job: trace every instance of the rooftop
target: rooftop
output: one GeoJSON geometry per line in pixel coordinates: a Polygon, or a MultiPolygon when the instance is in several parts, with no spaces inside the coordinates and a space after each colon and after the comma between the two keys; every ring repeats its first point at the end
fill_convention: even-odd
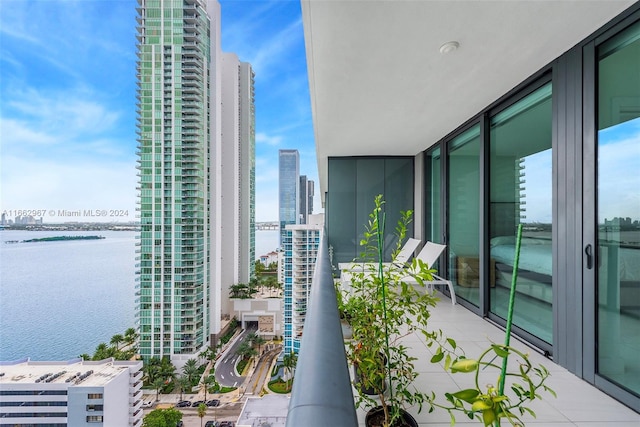
{"type": "Polygon", "coordinates": [[[84,361],[77,359],[66,361],[32,361],[28,359],[14,362],[0,362],[0,387],[16,384],[44,384],[72,386],[76,385],[83,386],[103,386],[129,368],[133,368],[137,370],[142,368],[142,362],[115,362],[111,359],[106,359],[102,361],[84,361]]]}
{"type": "Polygon", "coordinates": [[[244,406],[237,423],[237,427],[252,426],[263,426],[267,425],[271,427],[284,427],[285,425],[287,411],[290,399],[288,395],[266,395],[261,398],[251,398],[247,399],[244,406]]]}

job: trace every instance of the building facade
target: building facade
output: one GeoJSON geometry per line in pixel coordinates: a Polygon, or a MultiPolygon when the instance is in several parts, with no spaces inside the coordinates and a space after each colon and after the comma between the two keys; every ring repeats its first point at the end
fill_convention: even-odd
{"type": "Polygon", "coordinates": [[[222,53],[222,104],[221,108],[222,120],[222,159],[221,166],[223,186],[221,190],[224,202],[221,207],[222,224],[221,235],[221,275],[221,304],[223,316],[231,314],[233,310],[229,297],[229,289],[232,284],[247,283],[254,276],[255,250],[255,121],[254,98],[254,74],[250,64],[239,61],[237,55],[230,53],[222,53]]]}
{"type": "Polygon", "coordinates": [[[300,177],[299,190],[300,188],[299,203],[299,212],[298,216],[300,224],[306,224],[309,215],[313,214],[314,181],[308,180],[306,175],[301,175],[300,177]]]}
{"type": "Polygon", "coordinates": [[[298,150],[292,149],[281,149],[279,152],[279,212],[280,234],[280,245],[282,248],[285,229],[287,224],[299,224],[299,196],[300,192],[299,181],[300,174],[299,169],[299,154],[298,150]]]}
{"type": "Polygon", "coordinates": [[[138,155],[140,236],[137,244],[139,276],[136,288],[137,319],[140,336],[140,353],[144,358],[168,356],[179,365],[215,342],[221,327],[221,318],[232,311],[225,289],[249,275],[253,258],[254,174],[254,146],[253,73],[249,64],[239,62],[235,54],[222,55],[220,39],[220,6],[216,0],[189,0],[182,2],[162,2],[155,0],[138,0],[138,35],[138,155]],[[231,248],[222,245],[231,241],[231,248]]]}
{"type": "Polygon", "coordinates": [[[453,281],[458,302],[481,317],[505,325],[509,283],[513,275],[515,242],[518,225],[523,229],[514,317],[514,332],[567,370],[640,412],[639,312],[640,302],[640,204],[637,197],[640,180],[640,3],[635,1],[565,2],[412,2],[401,5],[374,2],[322,4],[302,1],[321,188],[334,264],[350,261],[358,252],[357,243],[376,194],[385,195],[387,215],[406,209],[414,210],[413,237],[448,244],[437,266],[441,275],[453,281]],[[335,61],[336,46],[349,46],[348,62],[335,61]],[[383,69],[370,67],[370,63],[387,64],[383,69]],[[338,75],[334,70],[348,68],[351,72],[338,75]]]}
{"type": "Polygon", "coordinates": [[[284,292],[283,308],[284,318],[284,353],[288,354],[292,352],[298,353],[300,346],[307,310],[307,305],[310,293],[319,243],[324,225],[324,214],[308,216],[308,224],[286,225],[283,247],[283,261],[285,274],[283,278],[284,292]]]}
{"type": "Polygon", "coordinates": [[[143,414],[142,403],[142,361],[116,361],[109,359],[101,361],[88,361],[76,360],[57,362],[36,362],[27,360],[0,363],[0,425],[7,426],[79,427],[100,425],[106,427],[138,427],[142,425],[143,414]]]}

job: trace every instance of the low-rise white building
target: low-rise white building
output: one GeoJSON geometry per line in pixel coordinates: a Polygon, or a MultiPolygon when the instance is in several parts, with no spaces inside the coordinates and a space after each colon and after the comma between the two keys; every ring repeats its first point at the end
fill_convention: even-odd
{"type": "Polygon", "coordinates": [[[143,412],[142,407],[142,361],[116,361],[111,358],[100,361],[84,361],[77,359],[66,361],[42,362],[26,359],[9,362],[0,362],[0,426],[19,426],[78,427],[99,425],[105,427],[138,427],[142,425],[143,412]]]}

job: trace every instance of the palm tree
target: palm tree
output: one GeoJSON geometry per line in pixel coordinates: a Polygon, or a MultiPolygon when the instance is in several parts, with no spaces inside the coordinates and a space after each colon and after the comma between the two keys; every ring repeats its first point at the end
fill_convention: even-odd
{"type": "Polygon", "coordinates": [[[160,366],[161,360],[157,357],[152,357],[145,362],[143,368],[143,372],[146,374],[147,384],[152,384],[159,375],[160,366]]]}
{"type": "Polygon", "coordinates": [[[138,333],[137,333],[136,329],[131,327],[131,328],[126,329],[124,333],[124,340],[127,345],[130,346],[134,345],[138,337],[138,333]]]}
{"type": "Polygon", "coordinates": [[[283,357],[283,366],[285,370],[288,374],[287,381],[287,389],[291,389],[289,384],[294,374],[295,368],[297,364],[297,356],[292,350],[291,353],[283,357]]]}
{"type": "Polygon", "coordinates": [[[111,339],[110,344],[115,347],[116,350],[120,350],[119,345],[124,342],[124,338],[123,335],[119,334],[114,334],[111,339]]]}
{"type": "Polygon", "coordinates": [[[206,404],[202,403],[201,402],[198,406],[198,416],[200,417],[201,421],[201,427],[202,427],[203,419],[206,414],[207,408],[206,404]]]}
{"type": "Polygon", "coordinates": [[[100,343],[96,348],[94,355],[92,359],[95,360],[102,360],[107,358],[110,357],[110,349],[106,343],[100,343]]]}
{"type": "Polygon", "coordinates": [[[172,381],[176,376],[176,370],[175,366],[171,363],[170,358],[166,356],[162,358],[158,371],[158,376],[167,384],[172,381]]]}
{"type": "Polygon", "coordinates": [[[260,354],[261,346],[261,345],[265,343],[266,341],[261,335],[255,334],[255,336],[253,340],[252,341],[253,345],[257,345],[258,347],[258,354],[260,354]]]}
{"type": "Polygon", "coordinates": [[[210,388],[211,387],[215,385],[216,383],[215,377],[212,375],[204,377],[203,376],[202,382],[201,380],[200,386],[204,388],[204,399],[206,402],[207,398],[207,392],[210,388]]]}
{"type": "Polygon", "coordinates": [[[216,350],[211,347],[207,347],[207,349],[203,351],[199,354],[199,357],[203,358],[210,362],[214,360],[216,356],[216,350]]]}
{"type": "Polygon", "coordinates": [[[80,354],[78,357],[84,360],[91,360],[91,356],[89,354],[83,353],[84,354],[80,354]]]}
{"type": "Polygon", "coordinates": [[[184,375],[182,375],[177,377],[175,382],[177,387],[179,388],[180,396],[180,400],[183,400],[183,393],[187,390],[191,390],[191,384],[188,377],[184,375]]]}
{"type": "Polygon", "coordinates": [[[156,391],[156,401],[159,401],[159,394],[160,390],[164,385],[165,383],[163,379],[161,378],[157,378],[153,381],[152,386],[156,391]]]}
{"type": "Polygon", "coordinates": [[[236,350],[236,354],[239,355],[242,359],[246,359],[253,349],[252,348],[247,340],[245,340],[240,344],[236,350]]]}
{"type": "Polygon", "coordinates": [[[189,358],[183,367],[183,373],[185,374],[189,381],[191,385],[194,385],[194,380],[198,374],[198,364],[196,360],[197,359],[190,359],[189,358]]]}

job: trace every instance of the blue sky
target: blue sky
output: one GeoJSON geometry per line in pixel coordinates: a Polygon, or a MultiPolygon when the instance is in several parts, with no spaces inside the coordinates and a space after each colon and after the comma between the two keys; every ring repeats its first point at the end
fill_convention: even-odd
{"type": "MultiPolygon", "coordinates": [[[[74,1],[42,0],[0,0],[0,211],[43,210],[45,222],[63,221],[56,213],[60,210],[112,210],[129,211],[127,217],[109,219],[133,220],[136,199],[135,68],[136,55],[135,42],[135,0],[86,0],[74,1]]],[[[317,174],[300,7],[298,0],[256,1],[222,0],[222,48],[224,52],[235,52],[242,61],[250,62],[255,70],[256,113],[256,221],[278,220],[278,149],[297,148],[300,152],[301,172],[317,182],[317,174]]],[[[316,195],[316,213],[320,204],[316,195]]]]}

